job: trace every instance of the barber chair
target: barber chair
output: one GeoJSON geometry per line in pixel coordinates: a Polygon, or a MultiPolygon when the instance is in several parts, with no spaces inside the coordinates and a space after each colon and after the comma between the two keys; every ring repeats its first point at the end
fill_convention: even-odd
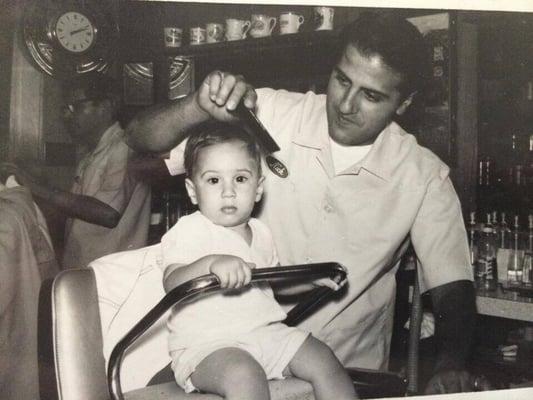
{"type": "MultiPolygon", "coordinates": [[[[171,400],[216,400],[218,396],[198,393],[186,394],[172,381],[122,393],[120,378],[121,362],[125,351],[154,323],[173,305],[220,289],[217,278],[213,275],[206,275],[184,283],[170,292],[118,342],[111,354],[107,372],[102,349],[103,344],[95,278],[92,269],[64,270],[52,281],[45,282],[40,292],[39,317],[39,363],[41,400],[57,399],[62,400],[171,400]]],[[[398,374],[359,369],[348,369],[360,398],[402,397],[416,388],[416,356],[416,352],[411,352],[407,367],[410,387],[407,378],[398,374]]],[[[340,282],[346,274],[337,263],[323,263],[286,267],[268,268],[253,270],[252,282],[264,281],[306,279],[328,277],[340,282]]],[[[311,384],[295,378],[269,382],[273,400],[291,399],[296,400],[313,400],[311,384]]],[[[290,325],[296,324],[326,301],[332,290],[323,287],[316,289],[290,311],[285,322],[290,325]]],[[[416,342],[419,324],[415,315],[410,324],[414,333],[412,342],[416,342]]],[[[415,303],[413,309],[420,314],[415,303]]]]}

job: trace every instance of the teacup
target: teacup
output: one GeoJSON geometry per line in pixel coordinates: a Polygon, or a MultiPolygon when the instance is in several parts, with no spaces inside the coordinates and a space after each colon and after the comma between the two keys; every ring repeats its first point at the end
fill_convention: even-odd
{"type": "Polygon", "coordinates": [[[261,37],[270,36],[273,30],[276,25],[277,21],[275,17],[271,17],[264,14],[253,14],[251,17],[251,21],[250,36],[256,38],[261,37]]]}
{"type": "Polygon", "coordinates": [[[190,29],[190,44],[193,45],[198,45],[206,42],[206,31],[204,28],[200,27],[194,27],[190,29]]]}
{"type": "Polygon", "coordinates": [[[280,22],[280,34],[288,34],[297,33],[301,24],[303,24],[305,20],[303,15],[297,14],[291,11],[287,11],[282,13],[279,18],[280,22]]]}
{"type": "Polygon", "coordinates": [[[315,30],[333,30],[334,10],[332,7],[317,6],[319,7],[314,7],[315,26],[315,30]]]}
{"type": "Polygon", "coordinates": [[[243,20],[231,18],[226,20],[226,27],[225,34],[226,40],[231,41],[245,39],[251,25],[251,22],[247,20],[243,20]]]}
{"type": "Polygon", "coordinates": [[[207,43],[214,43],[223,41],[224,37],[224,28],[222,24],[218,23],[208,23],[206,25],[207,43]]]}
{"type": "Polygon", "coordinates": [[[173,48],[182,46],[182,36],[183,32],[181,28],[175,27],[164,27],[164,31],[165,47],[173,48]]]}

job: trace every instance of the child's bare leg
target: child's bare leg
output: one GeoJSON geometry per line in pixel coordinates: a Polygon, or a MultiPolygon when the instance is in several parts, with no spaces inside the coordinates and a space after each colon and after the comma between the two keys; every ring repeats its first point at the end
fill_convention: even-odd
{"type": "Polygon", "coordinates": [[[340,400],[357,399],[358,397],[356,393],[351,380],[343,367],[330,348],[320,341],[311,336],[309,336],[297,352],[289,364],[289,370],[295,376],[311,383],[313,387],[316,400],[322,400],[333,399],[340,400]]]}
{"type": "Polygon", "coordinates": [[[250,354],[243,350],[235,348],[224,348],[214,352],[201,361],[191,376],[191,380],[194,386],[198,389],[210,393],[217,394],[228,400],[270,400],[270,395],[267,380],[264,370],[250,354]]]}

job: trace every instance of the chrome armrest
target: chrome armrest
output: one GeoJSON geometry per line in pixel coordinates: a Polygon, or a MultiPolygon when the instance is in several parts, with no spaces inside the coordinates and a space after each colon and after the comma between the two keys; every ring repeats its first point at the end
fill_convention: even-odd
{"type": "MultiPolygon", "coordinates": [[[[175,305],[202,295],[220,290],[220,285],[217,277],[213,273],[193,279],[178,286],[171,291],[153,308],[117,343],[110,356],[107,374],[107,382],[110,395],[113,400],[124,400],[120,380],[120,368],[125,351],[151,326],[169,309],[175,305]]],[[[252,282],[288,280],[293,279],[316,279],[329,277],[337,282],[343,281],[347,275],[344,269],[339,263],[330,262],[312,264],[256,269],[252,271],[252,282]]],[[[306,315],[315,310],[333,291],[326,287],[320,287],[314,290],[289,312],[285,323],[293,325],[304,319],[306,315]]]]}

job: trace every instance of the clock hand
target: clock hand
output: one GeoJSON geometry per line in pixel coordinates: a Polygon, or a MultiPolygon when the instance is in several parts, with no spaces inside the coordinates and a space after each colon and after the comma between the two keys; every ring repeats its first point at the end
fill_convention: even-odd
{"type": "Polygon", "coordinates": [[[70,33],[71,36],[78,33],[85,31],[89,28],[89,26],[85,26],[85,27],[72,31],[70,33]]]}

